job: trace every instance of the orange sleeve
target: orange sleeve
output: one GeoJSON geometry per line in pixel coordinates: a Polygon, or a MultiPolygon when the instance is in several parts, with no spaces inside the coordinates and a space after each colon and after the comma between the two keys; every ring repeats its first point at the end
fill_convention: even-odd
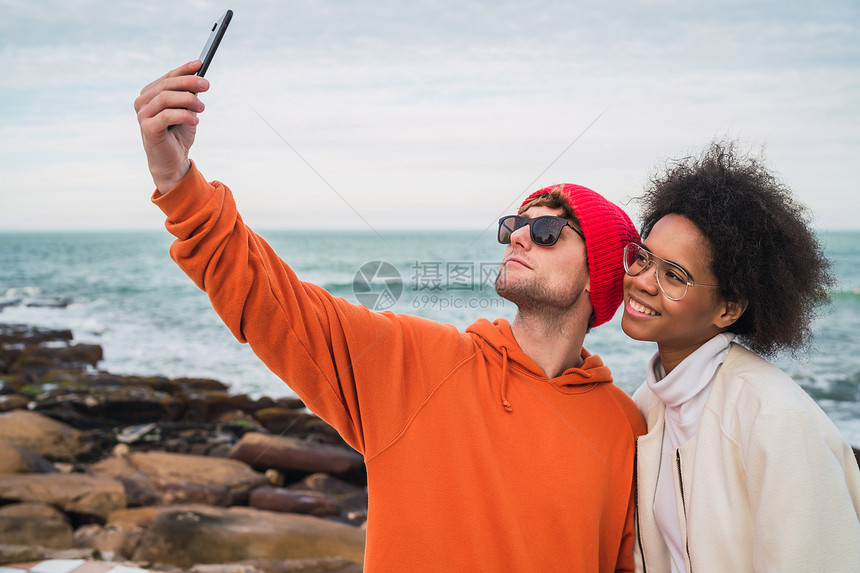
{"type": "Polygon", "coordinates": [[[310,409],[336,428],[350,445],[367,456],[377,451],[401,431],[414,411],[456,364],[474,353],[469,339],[453,327],[411,316],[371,312],[366,308],[333,296],[319,286],[301,282],[265,241],[244,225],[229,189],[219,182],[208,183],[194,166],[178,186],[160,197],[156,191],[152,199],[167,216],[166,228],[177,238],[170,248],[171,256],[198,287],[207,292],[214,309],[239,341],[249,343],[257,356],[295,391],[310,409]]]}

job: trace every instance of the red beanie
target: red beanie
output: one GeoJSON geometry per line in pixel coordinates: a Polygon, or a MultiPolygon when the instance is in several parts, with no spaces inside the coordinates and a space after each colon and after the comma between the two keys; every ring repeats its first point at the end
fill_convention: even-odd
{"type": "Polygon", "coordinates": [[[627,214],[620,208],[592,190],[578,185],[570,184],[561,184],[540,189],[527,197],[523,205],[542,194],[558,190],[564,194],[577,217],[585,239],[591,291],[590,296],[595,316],[592,328],[610,320],[621,303],[623,296],[623,247],[629,242],[639,240],[639,234],[627,214]]]}

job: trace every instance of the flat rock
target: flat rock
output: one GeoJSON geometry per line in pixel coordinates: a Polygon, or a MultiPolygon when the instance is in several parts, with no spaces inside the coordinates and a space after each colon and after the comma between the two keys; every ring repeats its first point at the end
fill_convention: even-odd
{"type": "Polygon", "coordinates": [[[267,469],[272,468],[285,471],[311,473],[325,473],[338,475],[347,474],[355,474],[364,470],[364,457],[353,450],[284,436],[276,436],[249,431],[231,450],[228,456],[245,462],[254,467],[267,469]]]}
{"type": "Polygon", "coordinates": [[[41,344],[29,346],[21,354],[16,362],[12,367],[12,371],[44,370],[63,365],[73,365],[81,367],[88,366],[95,366],[103,357],[103,350],[100,345],[90,344],[79,344],[56,346],[41,344]]]}
{"type": "Polygon", "coordinates": [[[196,565],[190,569],[190,573],[362,573],[363,569],[362,564],[356,563],[340,558],[319,558],[315,559],[302,559],[270,560],[258,559],[248,560],[237,563],[196,565]]]}
{"type": "Polygon", "coordinates": [[[7,543],[0,541],[0,563],[5,564],[13,564],[27,562],[32,562],[44,559],[50,550],[37,545],[7,543]]]}
{"type": "Polygon", "coordinates": [[[110,512],[126,507],[126,497],[122,485],[116,480],[94,477],[82,474],[0,474],[0,502],[40,502],[53,505],[67,513],[77,514],[87,519],[94,519],[104,522],[110,512]]]}
{"type": "Polygon", "coordinates": [[[0,395],[0,412],[5,412],[17,409],[22,409],[27,407],[29,400],[24,396],[17,394],[13,394],[9,395],[0,395]]]}
{"type": "Polygon", "coordinates": [[[0,413],[0,439],[25,447],[51,460],[66,461],[72,461],[78,456],[87,451],[90,446],[83,439],[80,431],[68,425],[37,413],[21,410],[14,410],[9,412],[0,413]]]}
{"type": "Polygon", "coordinates": [[[27,307],[50,308],[65,308],[73,302],[72,298],[57,296],[59,297],[35,298],[26,300],[25,304],[27,307]]]}
{"type": "Polygon", "coordinates": [[[115,511],[109,514],[106,525],[121,528],[135,528],[144,529],[148,528],[157,517],[162,510],[162,507],[140,507],[136,508],[128,508],[115,511]]]}
{"type": "Polygon", "coordinates": [[[0,326],[0,344],[24,344],[26,345],[52,341],[69,341],[73,338],[71,330],[67,329],[60,330],[21,324],[8,324],[2,323],[0,326]]]}
{"type": "Polygon", "coordinates": [[[324,473],[315,473],[307,476],[300,481],[289,486],[290,488],[308,490],[322,492],[340,497],[350,497],[361,493],[366,492],[366,487],[356,485],[339,479],[324,473]]]}
{"type": "Polygon", "coordinates": [[[105,387],[89,387],[79,384],[73,388],[68,387],[45,393],[37,402],[35,406],[36,411],[83,430],[97,428],[105,429],[149,422],[153,420],[176,420],[180,418],[185,407],[182,401],[168,394],[143,385],[136,387],[124,386],[115,388],[105,387]]]}
{"type": "Polygon", "coordinates": [[[265,486],[256,489],[251,493],[249,505],[254,508],[278,512],[308,514],[319,517],[336,516],[341,514],[341,505],[335,497],[321,492],[265,486]]]}
{"type": "Polygon", "coordinates": [[[36,544],[44,548],[65,549],[74,547],[73,529],[64,514],[51,505],[42,503],[26,502],[8,504],[0,508],[0,538],[4,544],[36,544]]]}
{"type": "Polygon", "coordinates": [[[277,435],[300,435],[321,434],[333,437],[339,437],[336,430],[316,416],[304,410],[304,406],[292,409],[275,406],[262,408],[254,412],[256,419],[271,433],[277,435]]]}
{"type": "Polygon", "coordinates": [[[237,411],[247,411],[255,409],[255,401],[245,394],[234,395],[225,390],[221,391],[213,390],[192,390],[185,393],[184,399],[187,409],[185,413],[186,419],[198,421],[213,422],[226,413],[237,411]]]}
{"type": "Polygon", "coordinates": [[[250,468],[246,463],[232,459],[152,451],[133,453],[127,456],[108,458],[92,465],[89,470],[91,475],[111,478],[122,483],[128,496],[130,506],[163,505],[186,503],[204,503],[219,506],[227,506],[246,503],[251,490],[266,483],[265,475],[250,468]]]}
{"type": "Polygon", "coordinates": [[[361,529],[305,515],[275,513],[244,507],[218,508],[200,505],[165,507],[143,537],[133,557],[134,561],[172,565],[187,568],[197,564],[238,562],[250,559],[342,558],[355,563],[363,563],[365,533],[361,529]]]}
{"type": "MultiPolygon", "coordinates": [[[[7,564],[7,567],[30,571],[40,571],[46,572],[56,571],[58,565],[67,567],[63,570],[68,571],[68,565],[72,563],[84,565],[94,561],[94,553],[92,549],[82,548],[56,549],[33,545],[4,544],[0,541],[0,563],[7,564]]],[[[112,566],[100,570],[106,573],[112,566]]],[[[87,569],[92,573],[98,573],[98,569],[94,571],[87,569]]],[[[146,573],[142,569],[140,573],[146,573]]],[[[132,573],[132,571],[126,571],[126,573],[132,573]]]]}
{"type": "Polygon", "coordinates": [[[16,306],[20,305],[23,299],[20,297],[11,297],[5,296],[0,298],[0,312],[4,308],[9,307],[16,306]]]}
{"type": "Polygon", "coordinates": [[[146,507],[144,508],[132,508],[111,512],[105,525],[92,524],[81,527],[75,530],[75,542],[78,547],[88,547],[99,551],[100,555],[110,555],[114,559],[121,559],[130,560],[146,530],[152,523],[158,515],[162,508],[158,507],[146,507]]]}
{"type": "Polygon", "coordinates": [[[5,473],[53,473],[56,471],[52,464],[38,454],[28,448],[0,438],[0,474],[5,473]]]}

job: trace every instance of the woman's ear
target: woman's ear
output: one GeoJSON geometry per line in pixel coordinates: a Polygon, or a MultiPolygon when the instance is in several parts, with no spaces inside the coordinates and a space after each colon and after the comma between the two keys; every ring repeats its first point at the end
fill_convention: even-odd
{"type": "Polygon", "coordinates": [[[727,328],[736,322],[744,313],[748,305],[748,301],[744,300],[743,301],[729,302],[725,302],[722,310],[722,314],[717,318],[717,326],[721,328],[727,328]]]}

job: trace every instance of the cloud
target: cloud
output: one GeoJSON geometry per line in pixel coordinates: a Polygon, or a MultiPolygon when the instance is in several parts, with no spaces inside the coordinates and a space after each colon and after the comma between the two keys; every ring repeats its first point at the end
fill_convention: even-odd
{"type": "MultiPolygon", "coordinates": [[[[589,185],[619,202],[636,193],[660,159],[696,151],[717,136],[728,135],[754,147],[766,144],[768,159],[828,228],[856,226],[860,118],[860,6],[842,1],[809,5],[798,2],[630,3],[609,7],[582,2],[377,2],[369,6],[308,0],[289,3],[255,1],[241,4],[208,76],[212,83],[193,156],[208,177],[222,179],[237,191],[246,219],[265,226],[316,225],[329,221],[360,228],[366,224],[352,209],[376,226],[482,226],[527,192],[545,184],[571,180],[589,185]],[[559,157],[598,115],[600,119],[559,157]]],[[[16,2],[0,2],[6,16],[0,24],[0,164],[2,168],[0,228],[99,225],[149,227],[158,224],[147,201],[151,187],[131,104],[142,86],[174,66],[197,56],[222,6],[209,2],[106,3],[16,2]],[[52,217],[46,198],[71,187],[86,190],[52,217]]]]}

